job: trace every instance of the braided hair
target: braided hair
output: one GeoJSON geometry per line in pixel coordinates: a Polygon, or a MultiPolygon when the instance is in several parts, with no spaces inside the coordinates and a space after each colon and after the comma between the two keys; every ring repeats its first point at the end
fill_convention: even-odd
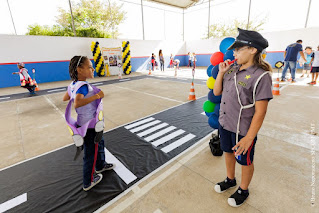
{"type": "Polygon", "coordinates": [[[78,76],[77,67],[81,67],[86,60],[87,60],[89,59],[85,56],[74,56],[71,60],[69,66],[69,72],[70,76],[73,81],[78,81],[78,76]]]}

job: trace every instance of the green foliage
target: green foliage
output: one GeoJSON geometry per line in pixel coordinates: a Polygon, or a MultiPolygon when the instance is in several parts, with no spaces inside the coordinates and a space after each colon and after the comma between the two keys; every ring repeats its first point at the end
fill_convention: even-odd
{"type": "MultiPolygon", "coordinates": [[[[118,25],[122,23],[125,18],[125,12],[121,11],[122,5],[117,5],[116,2],[109,2],[109,4],[105,4],[105,1],[95,0],[82,0],[77,4],[72,4],[72,10],[74,19],[74,23],[76,31],[76,36],[81,37],[109,38],[117,38],[119,34],[118,31],[118,25]]],[[[51,27],[47,26],[41,26],[36,24],[28,26],[28,30],[27,35],[35,35],[58,36],[74,36],[73,32],[71,15],[70,11],[59,8],[59,14],[56,18],[57,25],[51,27]]]]}
{"type": "MultiPolygon", "coordinates": [[[[237,20],[233,20],[235,21],[231,24],[216,24],[210,25],[210,26],[209,38],[221,38],[231,36],[235,37],[238,33],[238,32],[237,28],[246,29],[247,25],[247,22],[241,22],[237,20]]],[[[250,21],[248,29],[250,30],[259,31],[263,30],[262,26],[266,23],[266,18],[262,19],[264,20],[258,21],[250,21]]],[[[205,40],[207,37],[207,32],[204,38],[205,40]]]]}

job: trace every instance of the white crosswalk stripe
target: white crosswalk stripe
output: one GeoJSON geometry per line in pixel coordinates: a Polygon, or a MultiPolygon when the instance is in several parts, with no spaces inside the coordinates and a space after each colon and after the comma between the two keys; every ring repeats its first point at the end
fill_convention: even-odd
{"type": "Polygon", "coordinates": [[[143,138],[146,142],[150,142],[156,149],[159,149],[165,153],[168,153],[175,149],[179,147],[196,137],[196,135],[187,132],[174,126],[170,126],[167,122],[160,123],[163,122],[152,117],[147,118],[131,124],[125,126],[130,132],[134,133],[138,136],[143,138]]]}
{"type": "Polygon", "coordinates": [[[151,117],[146,119],[145,119],[129,125],[125,126],[126,129],[129,129],[140,125],[146,123],[150,121],[154,120],[156,119],[151,117]]]}
{"type": "Polygon", "coordinates": [[[169,126],[171,127],[165,128],[165,129],[158,132],[146,138],[144,139],[149,142],[150,141],[159,137],[177,128],[173,126],[169,126]]]}
{"type": "Polygon", "coordinates": [[[168,126],[168,125],[167,123],[164,123],[160,124],[154,127],[144,131],[138,134],[136,134],[140,137],[142,137],[151,133],[162,128],[166,126],[168,126]]]}
{"type": "Polygon", "coordinates": [[[182,130],[178,130],[168,135],[157,140],[151,143],[153,144],[151,145],[158,146],[165,143],[166,142],[184,133],[186,131],[182,130]]]}
{"type": "Polygon", "coordinates": [[[135,128],[130,130],[130,131],[134,133],[142,130],[148,128],[146,127],[154,126],[154,125],[159,123],[162,121],[156,120],[152,122],[151,122],[135,128]]]}
{"type": "Polygon", "coordinates": [[[167,153],[182,145],[195,137],[196,137],[196,136],[192,134],[189,134],[185,136],[176,141],[161,149],[163,152],[167,153]]]}

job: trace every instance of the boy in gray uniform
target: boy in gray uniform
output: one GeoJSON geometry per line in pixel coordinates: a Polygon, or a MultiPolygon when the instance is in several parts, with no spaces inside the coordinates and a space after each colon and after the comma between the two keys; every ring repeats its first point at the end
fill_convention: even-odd
{"type": "Polygon", "coordinates": [[[266,113],[269,100],[273,99],[272,92],[272,81],[270,73],[272,67],[262,58],[262,52],[268,45],[268,41],[257,32],[239,29],[239,34],[235,41],[228,49],[234,49],[234,55],[238,65],[229,65],[228,60],[219,64],[219,71],[214,88],[214,95],[218,96],[222,95],[219,120],[220,126],[221,147],[225,154],[227,177],[224,181],[217,183],[214,188],[216,192],[221,193],[232,187],[236,187],[235,170],[235,165],[236,161],[242,165],[242,177],[240,186],[233,195],[228,198],[229,205],[236,207],[241,206],[249,196],[248,187],[252,178],[254,170],[254,166],[253,161],[255,146],[257,139],[257,134],[263,122],[266,113]]]}

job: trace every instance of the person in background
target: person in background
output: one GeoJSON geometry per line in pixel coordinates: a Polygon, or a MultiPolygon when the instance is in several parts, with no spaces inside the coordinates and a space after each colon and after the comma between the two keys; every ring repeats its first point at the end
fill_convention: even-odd
{"type": "Polygon", "coordinates": [[[154,53],[152,53],[151,60],[152,71],[154,71],[155,65],[155,57],[154,53]]]}
{"type": "Polygon", "coordinates": [[[303,63],[303,72],[301,76],[301,78],[303,78],[305,74],[306,72],[307,74],[307,78],[311,77],[309,76],[310,74],[311,68],[312,52],[312,48],[308,46],[305,49],[305,57],[307,61],[303,63]]]}
{"type": "Polygon", "coordinates": [[[174,59],[173,54],[171,54],[170,59],[170,68],[174,67],[173,66],[173,63],[174,59]]]}
{"type": "Polygon", "coordinates": [[[312,75],[312,81],[308,84],[312,85],[316,85],[317,80],[319,75],[319,46],[318,44],[317,51],[312,52],[312,58],[310,64],[312,63],[312,67],[311,71],[312,75]]]}
{"type": "Polygon", "coordinates": [[[175,75],[174,75],[176,78],[177,74],[177,70],[179,69],[180,60],[179,59],[175,59],[173,63],[174,65],[175,71],[175,75]]]}
{"type": "Polygon", "coordinates": [[[192,56],[193,63],[193,67],[195,70],[196,66],[196,60],[197,62],[196,54],[194,53],[192,54],[193,58],[192,56]]]}
{"type": "Polygon", "coordinates": [[[288,46],[287,47],[284,53],[284,58],[285,56],[284,62],[284,66],[281,78],[281,82],[285,82],[285,76],[288,68],[289,68],[291,72],[292,80],[291,82],[293,83],[297,82],[295,80],[295,76],[297,61],[297,56],[299,52],[301,56],[304,61],[306,61],[303,51],[302,46],[302,40],[297,40],[296,43],[291,44],[288,46]]]}
{"type": "Polygon", "coordinates": [[[164,73],[164,58],[161,48],[159,51],[160,68],[162,72],[163,71],[164,73]]]}
{"type": "Polygon", "coordinates": [[[192,55],[189,51],[188,54],[188,66],[186,67],[191,67],[192,65],[192,55]]]}
{"type": "Polygon", "coordinates": [[[19,62],[17,65],[18,69],[19,67],[19,72],[14,72],[11,74],[19,74],[20,78],[21,87],[28,89],[31,96],[36,95],[35,90],[35,86],[32,79],[28,73],[28,71],[25,67],[25,64],[23,62],[19,62]]]}

